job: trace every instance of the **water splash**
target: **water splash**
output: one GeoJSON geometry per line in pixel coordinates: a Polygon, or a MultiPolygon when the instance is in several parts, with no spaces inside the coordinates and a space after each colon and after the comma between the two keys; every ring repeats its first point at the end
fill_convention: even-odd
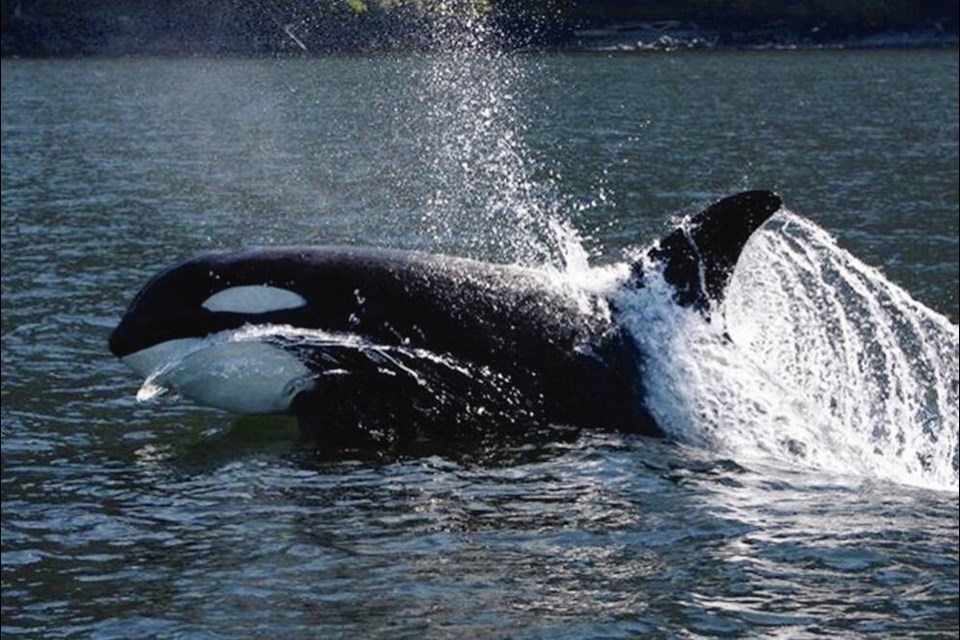
{"type": "Polygon", "coordinates": [[[427,183],[427,199],[420,214],[423,231],[439,251],[521,265],[562,267],[565,263],[564,238],[557,235],[564,219],[559,191],[553,179],[534,160],[524,141],[529,119],[525,112],[532,102],[524,99],[537,71],[537,60],[506,51],[499,46],[501,36],[487,13],[477,9],[475,3],[446,2],[439,5],[449,7],[433,31],[439,53],[425,56],[410,82],[416,92],[418,109],[415,114],[405,114],[401,129],[407,129],[417,148],[418,160],[425,164],[420,180],[427,183]]]}
{"type": "Polygon", "coordinates": [[[831,424],[844,426],[837,435],[849,449],[859,452],[861,465],[880,475],[891,474],[897,479],[957,486],[960,389],[958,327],[910,297],[908,293],[843,249],[820,227],[796,215],[785,213],[780,224],[759,233],[739,272],[727,311],[729,331],[770,373],[806,395],[806,401],[831,424]]]}
{"type": "Polygon", "coordinates": [[[679,440],[728,452],[743,458],[771,458],[816,468],[942,488],[958,487],[958,328],[838,246],[822,228],[792,213],[783,212],[751,239],[743,253],[721,313],[708,322],[699,314],[670,303],[671,288],[654,274],[643,291],[617,293],[627,324],[649,357],[645,374],[651,411],[667,432],[679,440]]]}
{"type": "Polygon", "coordinates": [[[137,392],[136,397],[137,402],[142,403],[149,403],[156,400],[170,391],[170,387],[158,382],[167,371],[169,367],[163,367],[147,376],[137,392]]]}

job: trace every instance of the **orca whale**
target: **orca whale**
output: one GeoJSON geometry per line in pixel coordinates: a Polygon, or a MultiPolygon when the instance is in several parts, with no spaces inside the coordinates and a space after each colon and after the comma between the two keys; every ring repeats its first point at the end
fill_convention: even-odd
{"type": "MultiPolygon", "coordinates": [[[[205,254],[158,273],[136,296],[109,340],[110,351],[138,373],[199,403],[242,414],[289,413],[296,416],[305,439],[333,443],[393,442],[414,438],[456,438],[469,431],[519,429],[543,423],[607,429],[656,436],[663,434],[644,404],[644,355],[618,320],[616,303],[593,294],[573,295],[540,271],[441,255],[351,247],[310,247],[284,246],[205,254]]],[[[674,290],[675,303],[709,314],[720,302],[746,240],[782,205],[779,197],[769,191],[749,191],[720,200],[684,222],[632,266],[630,286],[643,287],[651,269],[658,269],[674,290]]]]}

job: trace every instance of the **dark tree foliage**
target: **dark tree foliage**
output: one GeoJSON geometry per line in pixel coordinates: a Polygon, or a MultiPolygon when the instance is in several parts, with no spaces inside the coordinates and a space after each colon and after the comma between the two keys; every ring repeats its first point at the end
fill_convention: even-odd
{"type": "Polygon", "coordinates": [[[678,21],[713,30],[721,35],[752,30],[761,36],[772,26],[825,38],[855,35],[871,31],[934,28],[953,33],[957,31],[958,0],[667,0],[261,0],[253,3],[248,0],[2,0],[2,50],[4,55],[65,55],[289,53],[435,48],[450,45],[437,37],[438,26],[479,14],[491,26],[499,47],[557,47],[571,42],[575,29],[617,24],[678,21]]]}

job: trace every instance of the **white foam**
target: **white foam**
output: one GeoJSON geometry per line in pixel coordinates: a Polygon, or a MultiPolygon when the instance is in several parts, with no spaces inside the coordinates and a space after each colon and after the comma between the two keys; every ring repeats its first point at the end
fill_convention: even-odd
{"type": "Polygon", "coordinates": [[[647,356],[645,376],[650,411],[666,431],[678,440],[731,453],[737,457],[773,459],[816,468],[939,488],[958,487],[958,328],[911,298],[907,293],[839,247],[820,227],[784,211],[753,237],[744,250],[721,312],[708,321],[698,313],[672,304],[671,289],[655,271],[640,291],[621,290],[616,297],[624,321],[647,356]]]}

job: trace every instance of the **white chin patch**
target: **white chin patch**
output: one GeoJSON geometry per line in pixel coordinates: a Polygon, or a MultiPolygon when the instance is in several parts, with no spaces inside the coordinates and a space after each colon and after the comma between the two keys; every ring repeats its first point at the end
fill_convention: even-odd
{"type": "Polygon", "coordinates": [[[256,341],[215,341],[196,339],[182,339],[169,341],[127,356],[122,360],[147,378],[146,384],[175,388],[182,395],[204,405],[242,414],[282,413],[288,411],[291,403],[296,394],[310,385],[311,371],[298,359],[279,348],[256,341]]]}
{"type": "Polygon", "coordinates": [[[253,314],[297,308],[305,306],[307,302],[305,298],[295,292],[283,288],[266,285],[247,285],[230,287],[213,294],[202,303],[203,307],[214,312],[231,312],[253,314]]]}

